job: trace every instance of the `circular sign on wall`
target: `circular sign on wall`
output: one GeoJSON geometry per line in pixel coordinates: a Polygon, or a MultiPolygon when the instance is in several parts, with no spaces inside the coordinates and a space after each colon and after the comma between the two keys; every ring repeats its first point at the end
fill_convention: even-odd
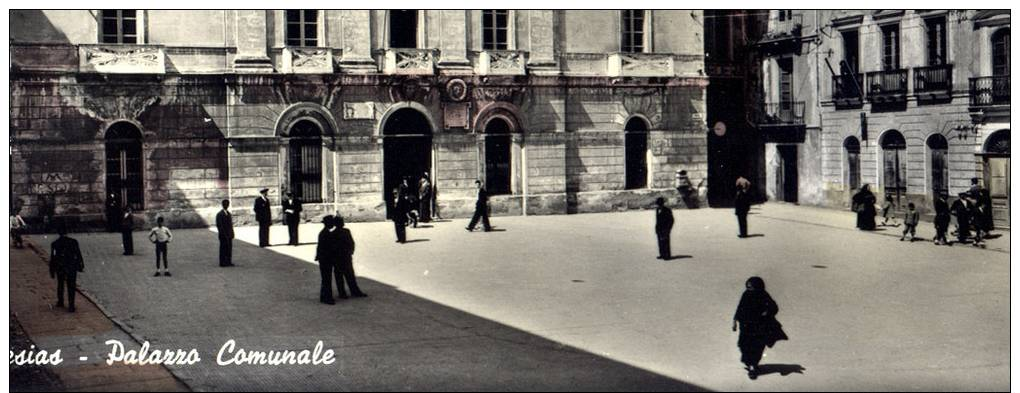
{"type": "Polygon", "coordinates": [[[717,136],[721,137],[725,135],[726,133],[726,126],[724,122],[720,121],[719,121],[713,126],[713,131],[717,136]]]}
{"type": "Polygon", "coordinates": [[[446,88],[447,93],[449,98],[453,101],[458,102],[462,101],[466,98],[467,94],[467,87],[465,82],[461,79],[452,79],[447,83],[446,88]]]}

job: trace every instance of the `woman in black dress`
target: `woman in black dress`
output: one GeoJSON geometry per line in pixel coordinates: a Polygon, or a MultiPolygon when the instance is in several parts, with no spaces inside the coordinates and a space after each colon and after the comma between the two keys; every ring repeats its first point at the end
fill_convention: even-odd
{"type": "Polygon", "coordinates": [[[864,185],[859,192],[854,195],[852,201],[853,209],[857,214],[857,228],[864,230],[875,230],[875,217],[877,213],[875,206],[877,200],[873,193],[869,190],[869,185],[864,185]]]}
{"type": "Polygon", "coordinates": [[[741,360],[745,365],[749,378],[756,379],[758,374],[758,365],[763,355],[765,347],[772,347],[777,341],[788,339],[780,323],[774,318],[778,311],[778,306],[765,289],[765,282],[759,277],[750,277],[745,284],[746,289],[741,298],[734,317],[732,331],[740,330],[738,345],[742,355],[741,360]]]}

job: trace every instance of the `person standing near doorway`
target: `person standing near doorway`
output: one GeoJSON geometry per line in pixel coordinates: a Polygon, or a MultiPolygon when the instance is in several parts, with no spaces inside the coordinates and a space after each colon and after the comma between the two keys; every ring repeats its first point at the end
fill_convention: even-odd
{"type": "Polygon", "coordinates": [[[259,247],[265,247],[269,246],[269,237],[271,222],[272,221],[270,201],[268,197],[269,188],[265,188],[260,191],[260,196],[254,200],[254,208],[253,208],[259,227],[259,247]]]}
{"type": "Polygon", "coordinates": [[[666,204],[665,198],[660,197],[656,199],[656,219],[655,230],[657,238],[659,255],[656,259],[669,260],[672,258],[670,241],[671,231],[674,225],[674,218],[672,210],[666,204]]]}
{"type": "Polygon", "coordinates": [[[56,307],[64,307],[65,289],[67,302],[68,312],[75,312],[76,279],[78,274],[84,272],[84,261],[77,240],[67,236],[67,228],[62,224],[57,224],[58,238],[52,243],[51,248],[49,271],[51,278],[57,279],[57,300],[56,307]]]}
{"type": "Polygon", "coordinates": [[[401,244],[406,243],[406,228],[408,217],[408,204],[406,199],[402,194],[400,188],[394,188],[391,206],[390,217],[394,224],[397,239],[396,242],[401,244]]]}
{"type": "Polygon", "coordinates": [[[419,206],[420,221],[425,222],[430,222],[432,215],[432,207],[433,203],[432,198],[432,185],[429,179],[428,172],[425,172],[419,182],[418,189],[420,208],[419,206]]]}
{"type": "Polygon", "coordinates": [[[219,244],[219,267],[226,267],[234,266],[232,262],[232,242],[235,236],[233,226],[232,215],[229,210],[230,202],[227,198],[221,202],[222,208],[216,217],[216,222],[219,244]]]}
{"type": "Polygon", "coordinates": [[[122,218],[121,204],[118,197],[115,193],[110,193],[106,202],[106,216],[107,232],[119,232],[119,224],[122,218]]]}
{"type": "Polygon", "coordinates": [[[284,216],[284,221],[288,228],[289,239],[288,244],[292,246],[297,246],[299,243],[299,227],[302,209],[302,203],[299,199],[295,199],[291,191],[286,191],[286,197],[282,204],[284,216]]]}
{"type": "Polygon", "coordinates": [[[156,265],[157,271],[153,277],[159,277],[163,275],[168,277],[172,276],[168,268],[168,245],[172,240],[173,236],[169,228],[165,227],[163,217],[158,217],[156,226],[149,232],[149,240],[155,244],[156,265]],[[164,273],[161,273],[160,264],[161,258],[163,263],[163,269],[164,273]]]}
{"type": "Polygon", "coordinates": [[[133,230],[134,224],[133,211],[130,206],[126,206],[120,222],[120,230],[122,235],[123,255],[133,255],[133,230]]]}
{"type": "Polygon", "coordinates": [[[473,231],[477,223],[481,220],[485,232],[490,232],[492,229],[489,218],[488,194],[484,186],[480,180],[476,180],[477,196],[476,205],[474,214],[469,224],[465,229],[470,232],[473,231]]]}

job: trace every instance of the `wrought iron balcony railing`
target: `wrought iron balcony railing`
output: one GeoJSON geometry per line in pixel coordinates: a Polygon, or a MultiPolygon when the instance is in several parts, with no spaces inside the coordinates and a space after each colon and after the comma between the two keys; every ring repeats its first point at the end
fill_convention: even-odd
{"type": "Polygon", "coordinates": [[[920,97],[929,96],[947,96],[952,93],[953,75],[953,68],[952,64],[939,65],[914,68],[914,94],[920,97]]]}
{"type": "Polygon", "coordinates": [[[856,73],[858,74],[845,74],[832,76],[832,98],[837,106],[848,106],[859,105],[863,103],[865,92],[863,85],[864,81],[864,74],[856,73]]]}
{"type": "Polygon", "coordinates": [[[802,101],[797,101],[793,102],[764,103],[757,121],[757,125],[772,126],[789,126],[804,125],[805,111],[806,104],[802,101]]]}
{"type": "Polygon", "coordinates": [[[1003,105],[1010,105],[1010,82],[1009,75],[1000,76],[982,77],[972,78],[969,80],[970,106],[975,107],[1003,105]]]}
{"type": "Polygon", "coordinates": [[[868,84],[867,96],[868,100],[874,102],[902,101],[906,99],[908,84],[907,75],[909,70],[905,69],[892,70],[872,72],[867,73],[867,86],[868,84]]]}

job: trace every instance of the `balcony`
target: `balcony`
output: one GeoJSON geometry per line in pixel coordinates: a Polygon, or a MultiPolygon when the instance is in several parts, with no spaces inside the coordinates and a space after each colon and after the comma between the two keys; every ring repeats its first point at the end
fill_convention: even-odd
{"type": "Polygon", "coordinates": [[[476,65],[476,73],[480,75],[526,75],[525,66],[526,62],[525,53],[521,51],[493,50],[488,50],[478,53],[478,61],[476,65]]]}
{"type": "Polygon", "coordinates": [[[166,72],[164,47],[156,45],[97,44],[99,45],[79,45],[79,68],[81,72],[140,74],[162,74],[166,72]]]}
{"type": "Polygon", "coordinates": [[[953,72],[953,66],[950,64],[914,68],[914,95],[920,100],[942,100],[951,98],[953,82],[952,80],[953,72]]]}
{"type": "Polygon", "coordinates": [[[282,65],[281,69],[282,73],[301,74],[309,73],[316,74],[334,73],[333,56],[332,49],[328,48],[312,47],[284,47],[282,54],[282,65]]]}
{"type": "Polygon", "coordinates": [[[789,15],[786,19],[781,20],[776,17],[771,18],[768,23],[768,30],[764,39],[765,41],[772,40],[800,38],[803,24],[802,21],[802,14],[789,15]]]}
{"type": "Polygon", "coordinates": [[[867,73],[867,86],[868,84],[867,97],[868,101],[875,104],[894,103],[901,103],[906,101],[908,80],[907,78],[908,70],[904,69],[873,72],[867,73]]]}
{"type": "Polygon", "coordinates": [[[971,107],[1007,106],[1010,105],[1010,82],[1009,75],[999,76],[971,78],[969,82],[970,102],[971,107]]]}
{"type": "Polygon", "coordinates": [[[858,73],[856,74],[846,74],[833,76],[832,81],[832,98],[837,108],[858,108],[863,105],[864,93],[865,91],[863,87],[864,78],[863,74],[858,73]]]}
{"type": "Polygon", "coordinates": [[[765,103],[756,124],[760,126],[791,126],[804,125],[804,117],[806,104],[802,101],[795,102],[773,103],[765,103]]]}
{"type": "Polygon", "coordinates": [[[675,75],[673,55],[646,53],[614,53],[609,55],[607,68],[608,76],[615,77],[621,76],[626,77],[671,77],[675,75]]]}
{"type": "Polygon", "coordinates": [[[384,55],[383,71],[385,74],[406,75],[432,75],[434,74],[437,51],[432,49],[387,49],[384,55]]]}

